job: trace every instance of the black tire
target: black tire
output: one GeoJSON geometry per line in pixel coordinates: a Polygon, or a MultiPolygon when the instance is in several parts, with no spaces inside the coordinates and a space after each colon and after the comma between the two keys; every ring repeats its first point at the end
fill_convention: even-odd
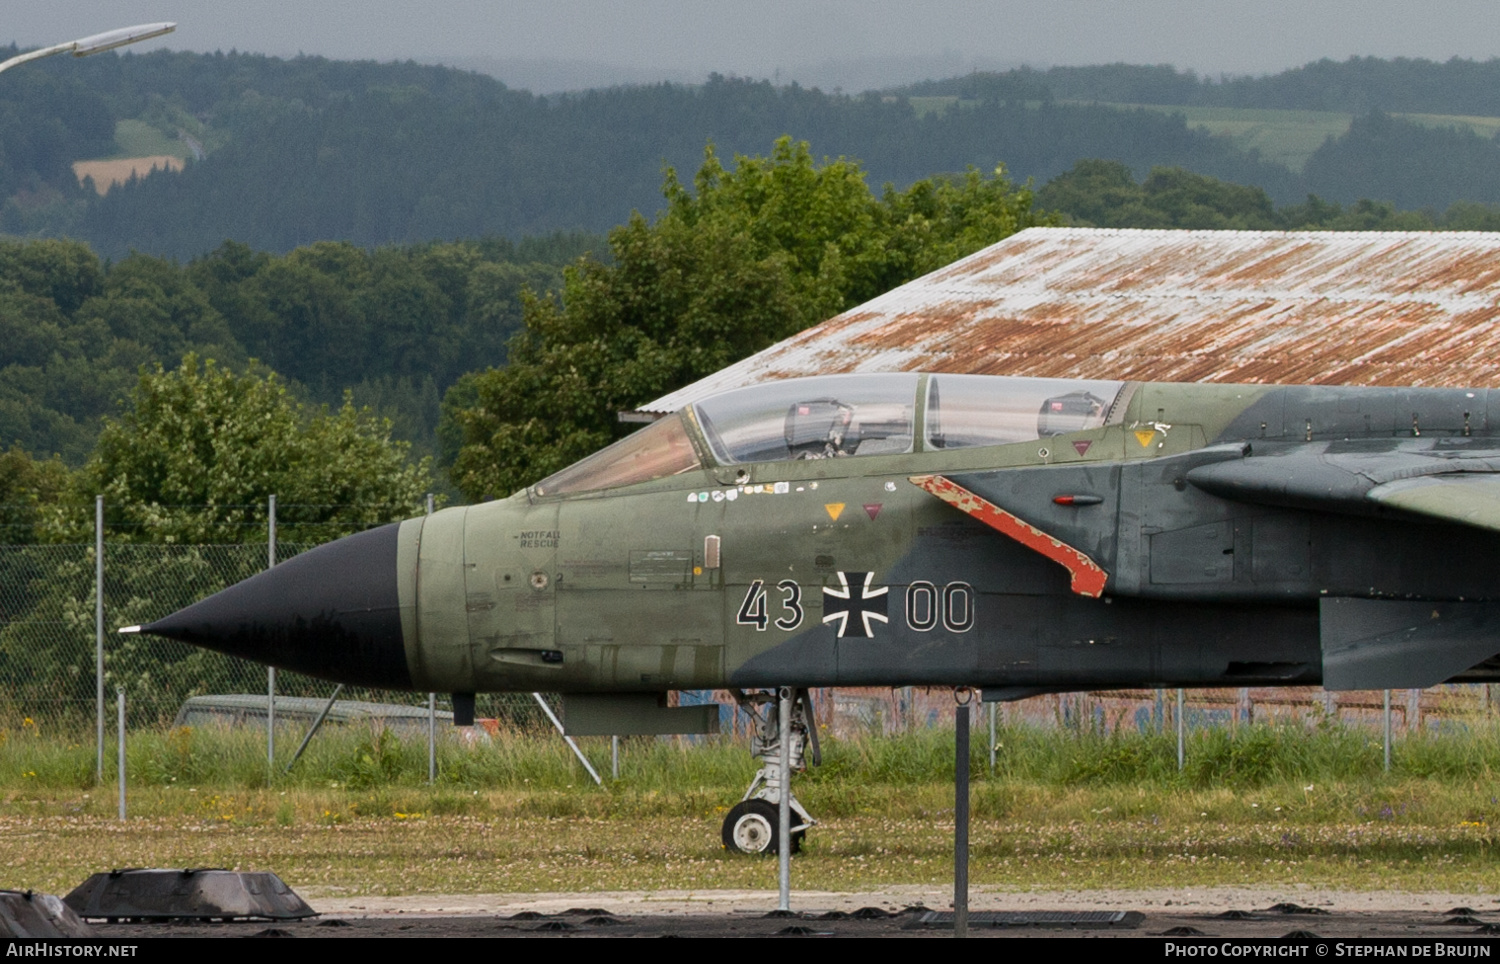
{"type": "Polygon", "coordinates": [[[754,854],[775,854],[778,850],[778,831],[779,817],[777,807],[762,799],[757,798],[740,802],[730,809],[722,826],[721,837],[724,848],[732,852],[754,854]]]}

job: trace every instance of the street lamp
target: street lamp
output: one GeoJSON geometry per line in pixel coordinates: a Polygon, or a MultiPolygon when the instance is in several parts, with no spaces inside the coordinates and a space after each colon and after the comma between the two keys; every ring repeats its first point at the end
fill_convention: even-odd
{"type": "Polygon", "coordinates": [[[164,35],[175,30],[176,24],[171,22],[162,22],[117,29],[76,40],[39,49],[15,56],[0,63],[0,72],[22,63],[61,53],[69,52],[77,58],[114,49],[129,44],[164,35]]]}

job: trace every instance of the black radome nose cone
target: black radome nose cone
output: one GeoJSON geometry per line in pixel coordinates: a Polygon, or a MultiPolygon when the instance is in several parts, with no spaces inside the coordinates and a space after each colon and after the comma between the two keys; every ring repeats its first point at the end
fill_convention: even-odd
{"type": "Polygon", "coordinates": [[[140,632],[182,641],[224,653],[346,684],[409,689],[412,683],[406,658],[399,609],[397,564],[398,524],[391,524],[335,541],[302,554],[149,625],[142,626],[140,632]]]}

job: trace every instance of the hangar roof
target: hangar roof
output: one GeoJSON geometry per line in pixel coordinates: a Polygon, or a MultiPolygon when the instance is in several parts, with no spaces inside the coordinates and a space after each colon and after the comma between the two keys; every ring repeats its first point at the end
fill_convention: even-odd
{"type": "Polygon", "coordinates": [[[1163,381],[1483,387],[1500,386],[1500,232],[1266,232],[1031,228],[804,331],[697,382],[640,407],[642,412],[668,412],[716,392],[762,381],[829,373],[915,371],[1163,381]]]}

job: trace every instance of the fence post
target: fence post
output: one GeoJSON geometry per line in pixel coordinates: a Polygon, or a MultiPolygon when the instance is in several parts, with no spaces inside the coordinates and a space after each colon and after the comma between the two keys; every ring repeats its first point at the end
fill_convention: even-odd
{"type": "MultiPolygon", "coordinates": [[[[276,671],[274,666],[268,666],[267,673],[268,700],[267,711],[267,735],[268,787],[274,776],[275,754],[275,716],[274,701],[276,690],[276,671]]],[[[276,566],[276,494],[271,494],[268,501],[268,570],[276,566]]]]}
{"type": "Polygon", "coordinates": [[[997,725],[996,721],[997,711],[997,702],[991,700],[988,704],[989,730],[989,765],[992,775],[996,769],[997,757],[996,745],[997,739],[997,725]]]}
{"type": "Polygon", "coordinates": [[[126,702],[124,689],[121,685],[117,690],[118,724],[118,816],[120,821],[126,821],[126,702]]]}
{"type": "MultiPolygon", "coordinates": [[[[429,784],[435,784],[436,770],[435,745],[436,719],[436,695],[433,691],[428,693],[428,707],[429,713],[428,728],[429,784]]],[[[434,499],[433,494],[429,492],[425,498],[425,514],[429,516],[434,512],[434,499]]]]}
{"type": "Polygon", "coordinates": [[[96,499],[95,529],[96,581],[95,589],[96,595],[96,783],[102,783],[103,777],[105,715],[103,642],[104,636],[104,600],[103,522],[104,496],[98,495],[96,499]]]}
{"type": "Polygon", "coordinates": [[[428,779],[429,785],[435,784],[436,771],[435,748],[436,718],[435,714],[436,694],[429,692],[428,697],[428,758],[429,768],[428,779]]]}
{"type": "Polygon", "coordinates": [[[1182,771],[1185,767],[1185,696],[1183,688],[1177,688],[1176,693],[1175,719],[1177,734],[1177,760],[1178,770],[1182,771]]]}
{"type": "Polygon", "coordinates": [[[779,759],[778,833],[778,878],[779,888],[778,911],[790,911],[790,808],[791,788],[790,745],[792,737],[791,719],[793,711],[795,693],[789,686],[778,687],[779,759]]]}
{"type": "Polygon", "coordinates": [[[1391,708],[1391,690],[1386,688],[1383,692],[1383,715],[1384,771],[1388,773],[1391,767],[1391,739],[1392,735],[1391,708]]]}

